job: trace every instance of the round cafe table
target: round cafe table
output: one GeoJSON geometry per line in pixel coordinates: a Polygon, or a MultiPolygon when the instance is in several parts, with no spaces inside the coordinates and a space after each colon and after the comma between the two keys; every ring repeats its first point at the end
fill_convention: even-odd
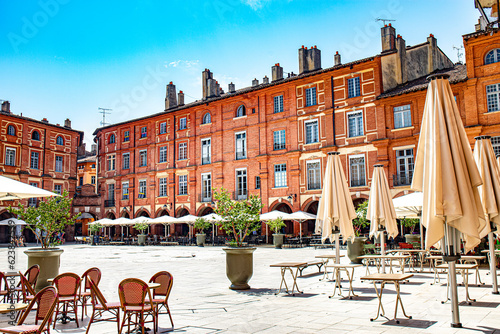
{"type": "Polygon", "coordinates": [[[7,303],[0,303],[0,314],[10,313],[12,311],[20,311],[26,309],[29,304],[25,303],[13,303],[15,304],[7,303]]]}

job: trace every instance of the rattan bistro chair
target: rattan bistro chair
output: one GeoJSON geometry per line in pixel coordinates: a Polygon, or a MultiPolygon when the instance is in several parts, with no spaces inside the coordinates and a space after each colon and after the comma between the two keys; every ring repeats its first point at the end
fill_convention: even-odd
{"type": "Polygon", "coordinates": [[[52,316],[58,299],[58,295],[55,287],[48,286],[40,291],[29,304],[27,308],[19,320],[16,326],[0,328],[0,333],[15,334],[31,334],[50,333],[50,323],[52,320],[52,316]],[[35,325],[23,325],[30,312],[35,309],[36,307],[35,321],[35,325]],[[42,321],[38,326],[38,321],[42,321]]]}
{"type": "Polygon", "coordinates": [[[91,298],[91,294],[90,281],[94,282],[98,286],[101,279],[101,272],[99,268],[93,267],[84,272],[81,278],[83,282],[80,287],[79,300],[82,306],[82,321],[85,313],[87,316],[87,311],[86,307],[90,305],[88,302],[91,298]],[[83,292],[82,290],[83,287],[83,292]]]}
{"type": "Polygon", "coordinates": [[[78,291],[80,284],[81,279],[77,274],[71,273],[64,273],[57,276],[53,279],[53,284],[57,289],[59,296],[58,303],[57,303],[55,319],[53,328],[55,328],[57,317],[59,313],[63,313],[63,317],[72,312],[75,316],[75,321],[78,328],[79,326],[77,313],[78,301],[78,291]]]}
{"type": "Polygon", "coordinates": [[[159,283],[160,287],[153,290],[153,298],[152,300],[157,308],[157,314],[168,314],[173,328],[174,326],[170,310],[168,304],[168,299],[173,286],[173,276],[169,272],[165,271],[161,271],[152,276],[149,282],[152,283],[159,283]],[[160,311],[162,307],[167,311],[162,313],[160,311]]]}
{"type": "Polygon", "coordinates": [[[4,272],[0,272],[0,298],[3,297],[3,301],[4,303],[10,299],[11,295],[9,289],[9,284],[6,277],[4,272]]]}
{"type": "Polygon", "coordinates": [[[150,301],[152,300],[150,291],[147,283],[139,279],[133,278],[128,278],[120,282],[118,289],[123,317],[119,332],[121,334],[126,321],[128,325],[127,332],[130,332],[130,325],[140,326],[143,334],[145,333],[145,323],[152,322],[154,328],[153,333],[157,333],[157,319],[156,306],[150,301]],[[151,316],[152,320],[147,320],[148,316],[151,316]]]}
{"type": "MultiPolygon", "coordinates": [[[[27,280],[27,281],[34,291],[36,287],[36,285],[40,270],[40,267],[37,263],[29,268],[28,269],[25,273],[24,276],[27,280]]],[[[23,293],[22,280],[18,285],[15,290],[16,292],[18,302],[19,301],[22,295],[24,297],[23,293]]]]}
{"type": "Polygon", "coordinates": [[[96,284],[91,280],[89,283],[91,290],[92,314],[87,327],[86,334],[88,334],[91,324],[95,322],[106,321],[112,322],[116,321],[118,331],[120,331],[120,318],[119,314],[121,305],[120,302],[111,303],[107,301],[96,284]],[[103,316],[107,312],[112,316],[108,318],[103,318],[103,316]]]}
{"type": "MultiPolygon", "coordinates": [[[[20,294],[22,298],[23,303],[27,303],[31,301],[35,296],[36,294],[33,286],[31,285],[26,277],[20,273],[20,286],[21,292],[20,294]]],[[[18,299],[19,301],[19,297],[18,295],[18,299]]]]}

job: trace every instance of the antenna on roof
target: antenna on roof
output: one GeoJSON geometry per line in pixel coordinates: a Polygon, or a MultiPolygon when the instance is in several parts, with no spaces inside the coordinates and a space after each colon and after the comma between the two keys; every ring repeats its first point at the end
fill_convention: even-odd
{"type": "Polygon", "coordinates": [[[453,46],[453,49],[458,51],[457,52],[458,63],[461,63],[462,65],[462,61],[461,59],[463,56],[463,52],[460,51],[464,49],[465,48],[461,45],[462,46],[458,47],[453,46]]]}
{"type": "Polygon", "coordinates": [[[382,21],[384,26],[386,25],[386,22],[395,21],[397,20],[393,19],[388,19],[382,18],[378,18],[374,21],[382,21]]]}
{"type": "Polygon", "coordinates": [[[110,124],[111,123],[106,123],[105,118],[106,118],[106,114],[111,114],[111,113],[107,111],[112,111],[112,109],[110,109],[98,107],[99,113],[101,113],[103,116],[103,120],[100,122],[101,126],[105,126],[110,124]]]}

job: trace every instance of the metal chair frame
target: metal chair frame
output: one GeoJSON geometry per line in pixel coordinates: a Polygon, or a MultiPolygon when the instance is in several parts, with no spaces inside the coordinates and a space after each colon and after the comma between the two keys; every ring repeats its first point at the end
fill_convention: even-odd
{"type": "Polygon", "coordinates": [[[161,284],[160,288],[154,289],[152,295],[153,299],[152,300],[157,308],[157,314],[168,314],[173,328],[174,324],[172,318],[171,312],[168,305],[168,299],[173,286],[173,276],[169,272],[165,271],[160,271],[151,277],[149,281],[151,283],[157,283],[161,284]],[[166,284],[163,284],[166,282],[162,282],[162,276],[167,276],[166,284]],[[166,312],[160,312],[162,307],[165,308],[166,312]],[[156,296],[161,296],[164,298],[156,298],[156,296]]]}
{"type": "Polygon", "coordinates": [[[112,322],[116,321],[118,331],[120,331],[120,311],[121,303],[109,303],[105,298],[96,284],[90,279],[91,294],[92,310],[92,314],[87,327],[86,334],[88,334],[91,324],[95,322],[106,321],[112,322]],[[111,317],[107,318],[103,318],[103,314],[107,312],[111,313],[111,317]]]}
{"type": "Polygon", "coordinates": [[[75,321],[78,328],[79,326],[78,317],[77,313],[78,303],[78,290],[80,286],[81,278],[77,274],[73,273],[64,273],[59,275],[53,279],[53,285],[56,287],[59,294],[59,299],[56,308],[56,313],[53,328],[55,327],[59,313],[63,313],[63,324],[66,319],[69,312],[75,314],[75,321]],[[72,279],[71,285],[68,289],[64,284],[66,279],[72,279]]]}
{"type": "Polygon", "coordinates": [[[121,334],[126,321],[128,323],[127,332],[130,332],[130,328],[131,324],[138,326],[143,334],[145,333],[145,323],[152,322],[154,327],[153,333],[157,332],[158,325],[157,318],[157,312],[155,304],[152,302],[151,293],[147,283],[139,279],[133,278],[128,278],[120,282],[118,289],[123,317],[119,332],[121,334]],[[136,291],[132,291],[128,290],[133,283],[135,287],[140,288],[136,291]],[[149,314],[153,320],[147,321],[149,314]],[[133,315],[136,316],[135,321],[131,320],[133,315]]]}

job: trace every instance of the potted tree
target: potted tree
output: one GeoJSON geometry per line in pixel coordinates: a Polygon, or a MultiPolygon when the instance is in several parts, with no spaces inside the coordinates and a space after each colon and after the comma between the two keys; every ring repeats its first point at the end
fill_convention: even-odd
{"type": "Polygon", "coordinates": [[[73,225],[80,214],[74,215],[71,214],[71,207],[72,199],[68,198],[68,194],[65,190],[61,197],[50,197],[40,202],[38,207],[29,206],[25,207],[22,203],[17,208],[9,207],[10,212],[26,222],[27,226],[34,234],[41,247],[37,248],[29,249],[24,252],[28,257],[28,267],[37,264],[41,267],[37,282],[36,291],[38,291],[46,286],[50,285],[46,280],[55,277],[59,274],[60,256],[64,251],[56,247],[60,242],[60,237],[63,233],[66,226],[73,225]]]}
{"type": "Polygon", "coordinates": [[[420,235],[418,234],[414,234],[414,231],[416,227],[419,223],[419,219],[413,218],[403,218],[401,221],[404,227],[408,227],[410,229],[410,233],[409,234],[405,234],[405,238],[407,243],[414,242],[420,242],[420,235]]]}
{"type": "Polygon", "coordinates": [[[360,264],[362,262],[358,257],[364,254],[364,245],[367,238],[363,237],[360,237],[361,231],[364,227],[368,226],[368,221],[366,217],[368,205],[368,201],[365,201],[358,206],[356,210],[357,217],[353,221],[353,225],[356,237],[352,240],[347,240],[347,252],[348,256],[352,263],[360,264]]]}
{"type": "Polygon", "coordinates": [[[98,238],[97,232],[104,227],[104,226],[97,222],[97,223],[89,225],[89,230],[91,234],[91,242],[92,245],[96,245],[99,237],[98,238]],[[96,233],[95,234],[93,237],[92,234],[96,233]]]}
{"type": "Polygon", "coordinates": [[[204,233],[197,233],[196,236],[196,240],[197,246],[203,247],[205,245],[206,237],[206,232],[212,225],[207,219],[200,217],[195,220],[194,227],[204,233]]]}
{"type": "Polygon", "coordinates": [[[253,274],[253,253],[256,247],[244,247],[243,239],[261,226],[259,216],[262,206],[261,199],[254,195],[250,195],[246,200],[237,201],[230,198],[230,194],[222,188],[221,191],[214,190],[215,208],[215,212],[222,217],[221,226],[233,239],[230,243],[230,247],[222,248],[226,253],[226,275],[231,282],[230,289],[237,290],[250,289],[248,283],[253,274]]]}
{"type": "Polygon", "coordinates": [[[281,217],[278,218],[273,220],[268,221],[267,224],[272,231],[274,231],[273,238],[273,243],[276,249],[281,249],[284,241],[284,234],[279,233],[280,230],[286,225],[283,221],[281,217]]]}
{"type": "Polygon", "coordinates": [[[134,229],[138,230],[140,234],[138,234],[138,245],[143,246],[145,245],[147,235],[143,233],[148,229],[148,224],[144,221],[139,221],[141,222],[137,222],[134,226],[133,225],[134,229]]]}

